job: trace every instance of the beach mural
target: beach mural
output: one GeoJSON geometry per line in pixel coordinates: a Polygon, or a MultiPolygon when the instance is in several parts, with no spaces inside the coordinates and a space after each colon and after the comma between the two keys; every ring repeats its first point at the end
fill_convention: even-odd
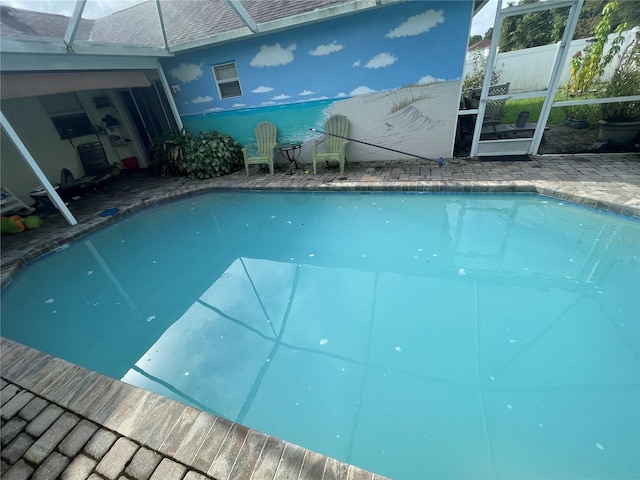
{"type": "MultiPolygon", "coordinates": [[[[310,143],[320,135],[311,128],[322,130],[325,121],[333,114],[344,114],[350,121],[352,138],[398,150],[432,158],[452,156],[461,81],[473,1],[412,1],[399,3],[353,15],[215,47],[189,52],[161,61],[170,86],[177,86],[174,98],[186,129],[194,133],[203,130],[217,130],[228,134],[244,145],[254,142],[253,128],[264,119],[277,125],[279,142],[303,142],[301,160],[310,161],[310,143]],[[234,61],[243,95],[225,99],[220,99],[212,67],[234,61]]],[[[409,158],[386,150],[351,142],[346,150],[349,161],[409,158]]]]}

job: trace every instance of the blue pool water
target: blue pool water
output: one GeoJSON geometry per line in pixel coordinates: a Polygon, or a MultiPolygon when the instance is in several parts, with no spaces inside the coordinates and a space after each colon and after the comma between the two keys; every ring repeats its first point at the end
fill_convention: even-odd
{"type": "Polygon", "coordinates": [[[157,392],[306,447],[396,479],[569,479],[628,479],[640,477],[640,221],[533,195],[490,195],[222,192],[199,196],[133,214],[27,266],[2,294],[2,335],[102,373],[157,392]]]}

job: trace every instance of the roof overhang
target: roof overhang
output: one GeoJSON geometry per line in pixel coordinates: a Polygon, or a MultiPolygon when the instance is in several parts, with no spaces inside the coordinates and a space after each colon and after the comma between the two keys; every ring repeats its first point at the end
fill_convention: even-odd
{"type": "Polygon", "coordinates": [[[377,8],[388,4],[397,3],[397,0],[356,0],[343,3],[268,22],[256,23],[246,14],[239,14],[233,0],[227,0],[234,9],[248,26],[238,29],[229,31],[203,39],[192,42],[171,46],[171,52],[176,53],[211,46],[224,44],[257,35],[272,33],[319,22],[333,18],[336,18],[377,8]]]}
{"type": "Polygon", "coordinates": [[[18,98],[38,96],[80,91],[117,88],[125,88],[146,87],[151,84],[142,70],[128,71],[116,70],[118,71],[62,72],[28,73],[2,74],[0,87],[0,99],[4,100],[18,98]]]}
{"type": "Polygon", "coordinates": [[[112,45],[78,42],[74,43],[73,51],[68,50],[63,39],[55,40],[23,39],[4,37],[2,41],[2,49],[0,53],[0,63],[2,72],[19,71],[81,70],[130,69],[152,69],[157,68],[158,60],[163,57],[172,56],[172,54],[161,48],[112,45]]]}
{"type": "MultiPolygon", "coordinates": [[[[399,0],[354,0],[263,23],[256,23],[242,6],[238,0],[226,0],[247,26],[194,41],[171,46],[170,48],[152,47],[139,47],[127,45],[103,44],[75,40],[75,35],[86,0],[77,0],[76,8],[70,22],[65,38],[51,39],[18,38],[3,36],[0,46],[0,58],[1,70],[5,72],[30,71],[41,71],[137,69],[155,69],[162,58],[170,57],[177,53],[213,46],[221,45],[251,37],[272,33],[374,9],[396,3],[399,0]]],[[[488,0],[474,0],[474,14],[487,4],[488,0]]],[[[162,23],[161,8],[157,9],[162,23]]]]}
{"type": "Polygon", "coordinates": [[[473,15],[474,15],[480,11],[489,1],[490,0],[474,0],[474,2],[473,15]]]}

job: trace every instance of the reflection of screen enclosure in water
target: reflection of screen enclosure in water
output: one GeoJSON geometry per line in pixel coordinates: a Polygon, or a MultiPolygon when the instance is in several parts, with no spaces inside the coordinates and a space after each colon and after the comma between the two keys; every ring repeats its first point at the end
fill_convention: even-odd
{"type": "Polygon", "coordinates": [[[640,230],[639,221],[532,195],[348,194],[259,193],[212,193],[132,215],[26,267],[2,294],[2,335],[73,362],[207,410],[246,425],[393,478],[637,478],[640,431],[638,376],[640,230]]]}

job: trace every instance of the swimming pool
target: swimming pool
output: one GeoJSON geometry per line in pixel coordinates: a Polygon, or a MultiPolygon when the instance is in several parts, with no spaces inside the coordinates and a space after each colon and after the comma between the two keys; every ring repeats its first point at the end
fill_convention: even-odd
{"type": "Polygon", "coordinates": [[[21,272],[2,294],[2,335],[33,347],[393,478],[633,478],[639,471],[638,301],[640,261],[639,221],[532,195],[346,194],[252,193],[214,193],[137,213],[36,262],[21,272]]]}

